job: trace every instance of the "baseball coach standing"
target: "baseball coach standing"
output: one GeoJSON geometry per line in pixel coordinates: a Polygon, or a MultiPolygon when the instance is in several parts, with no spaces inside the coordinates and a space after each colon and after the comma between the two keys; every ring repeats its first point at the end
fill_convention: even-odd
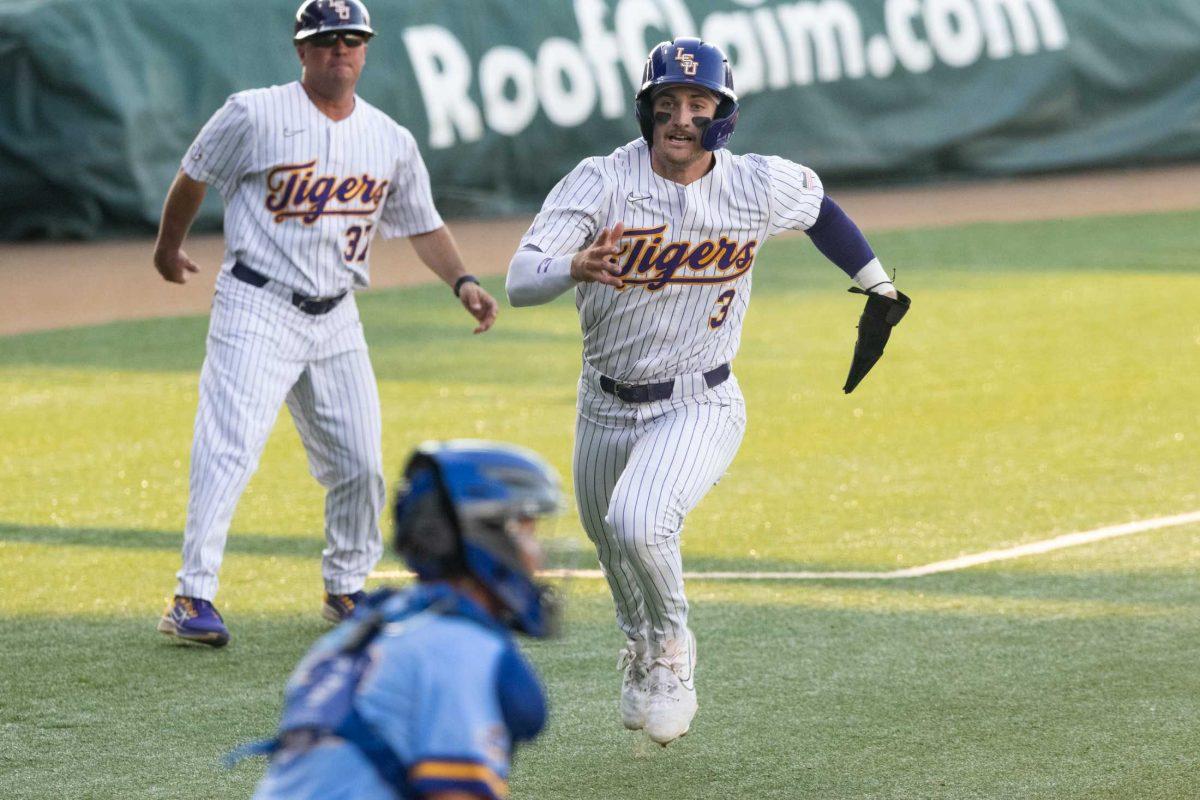
{"type": "Polygon", "coordinates": [[[164,634],[217,647],[228,643],[230,633],[213,605],[227,533],[237,503],[256,466],[281,404],[286,401],[306,449],[312,473],[326,489],[323,616],[335,622],[347,616],[361,597],[365,579],[383,552],[378,522],[384,500],[378,391],[353,293],[368,285],[368,250],[374,236],[409,237],[421,261],[452,288],[482,333],[494,323],[498,305],[465,270],[456,245],[434,206],[427,171],[411,133],[354,93],[373,32],[367,10],[359,0],[307,0],[297,11],[293,40],[303,70],[299,82],[236,93],[208,121],[187,153],[164,206],[153,263],[165,280],[182,284],[198,268],[180,248],[209,185],[217,187],[224,201],[225,257],[216,284],[195,422],[182,567],[172,600],[157,627],[164,634]]]}

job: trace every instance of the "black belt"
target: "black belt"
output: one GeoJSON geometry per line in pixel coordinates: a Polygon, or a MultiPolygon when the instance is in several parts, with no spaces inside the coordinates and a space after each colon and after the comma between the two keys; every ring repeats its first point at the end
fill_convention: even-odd
{"type": "MultiPolygon", "coordinates": [[[[672,395],[674,387],[674,380],[644,384],[629,384],[601,375],[599,381],[600,389],[627,403],[645,403],[669,399],[672,395]]],[[[709,389],[714,388],[727,380],[731,372],[730,365],[726,363],[704,373],[703,377],[709,389]]]]}
{"type": "MultiPolygon", "coordinates": [[[[348,293],[344,292],[335,296],[325,298],[304,296],[293,291],[291,298],[292,304],[304,313],[312,315],[323,315],[333,310],[348,293]]],[[[231,272],[234,277],[241,281],[258,288],[265,286],[271,279],[240,262],[235,262],[231,272]]]]}

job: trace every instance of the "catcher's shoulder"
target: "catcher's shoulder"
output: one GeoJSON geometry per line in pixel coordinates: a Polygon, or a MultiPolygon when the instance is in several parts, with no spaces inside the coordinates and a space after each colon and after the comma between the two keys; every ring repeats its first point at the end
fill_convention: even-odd
{"type": "Polygon", "coordinates": [[[512,646],[511,637],[499,630],[481,625],[476,621],[453,615],[437,615],[423,624],[398,625],[393,629],[386,629],[380,638],[380,645],[396,665],[406,664],[408,669],[424,672],[429,680],[448,689],[483,682],[483,676],[493,673],[505,650],[512,646]]]}

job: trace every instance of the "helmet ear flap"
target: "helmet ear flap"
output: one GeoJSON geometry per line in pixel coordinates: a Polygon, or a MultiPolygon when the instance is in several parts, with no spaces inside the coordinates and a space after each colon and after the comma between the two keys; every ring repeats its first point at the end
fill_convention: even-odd
{"type": "Polygon", "coordinates": [[[654,122],[652,107],[652,103],[649,96],[649,92],[641,93],[635,100],[635,115],[640,127],[641,133],[644,140],[648,143],[652,143],[654,122]]]}
{"type": "Polygon", "coordinates": [[[460,574],[465,570],[460,525],[444,484],[437,461],[419,453],[413,457],[405,472],[406,485],[398,492],[395,507],[395,549],[422,578],[442,578],[460,574]]]}
{"type": "Polygon", "coordinates": [[[705,150],[714,151],[725,147],[732,136],[738,119],[739,111],[739,104],[727,98],[721,101],[716,116],[704,131],[701,140],[701,145],[705,150]]]}

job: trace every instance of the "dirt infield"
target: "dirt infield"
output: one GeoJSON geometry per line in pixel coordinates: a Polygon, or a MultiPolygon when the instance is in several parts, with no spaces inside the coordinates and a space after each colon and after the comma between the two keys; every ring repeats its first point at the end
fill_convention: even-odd
{"type": "MultiPolygon", "coordinates": [[[[0,335],[130,319],[204,313],[209,307],[213,283],[224,249],[220,235],[189,238],[186,249],[203,271],[184,286],[163,283],[150,262],[153,243],[150,239],[93,243],[0,244],[0,296],[7,298],[6,311],[0,318],[0,335]]],[[[834,191],[839,202],[867,232],[991,221],[1014,221],[1112,214],[1159,212],[1200,208],[1200,164],[1141,170],[1102,171],[1069,175],[892,189],[834,191]]],[[[490,221],[458,221],[450,223],[470,269],[481,275],[502,274],[530,218],[524,217],[490,221]]],[[[392,287],[431,280],[433,276],[419,264],[408,243],[378,241],[373,249],[372,274],[374,287],[392,287]]]]}

